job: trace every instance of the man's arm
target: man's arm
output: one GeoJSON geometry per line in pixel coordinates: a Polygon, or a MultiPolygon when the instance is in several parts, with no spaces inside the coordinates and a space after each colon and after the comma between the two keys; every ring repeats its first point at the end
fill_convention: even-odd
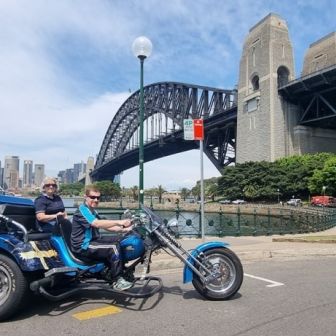
{"type": "Polygon", "coordinates": [[[129,228],[132,224],[130,219],[115,220],[95,219],[91,224],[92,226],[100,229],[104,229],[108,231],[121,232],[126,232],[130,231],[127,228],[129,228]],[[123,230],[127,229],[126,231],[123,230]]]}

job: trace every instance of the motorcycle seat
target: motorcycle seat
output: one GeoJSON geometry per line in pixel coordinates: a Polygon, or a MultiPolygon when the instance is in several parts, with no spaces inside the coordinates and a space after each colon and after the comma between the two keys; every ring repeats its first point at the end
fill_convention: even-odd
{"type": "Polygon", "coordinates": [[[53,235],[60,236],[62,237],[65,243],[66,248],[67,252],[73,261],[78,264],[84,266],[94,265],[98,263],[97,261],[87,258],[80,256],[72,251],[71,248],[71,239],[72,223],[68,220],[61,217],[58,219],[53,231],[53,235]]]}
{"type": "MultiPolygon", "coordinates": [[[[0,208],[0,212],[5,216],[19,223],[25,227],[28,233],[28,240],[31,241],[42,240],[49,239],[51,235],[50,233],[40,231],[36,224],[36,220],[35,209],[33,205],[11,204],[1,204],[0,208]]],[[[4,220],[0,220],[0,232],[5,233],[11,230],[16,231],[18,229],[14,226],[9,224],[4,220]]]]}

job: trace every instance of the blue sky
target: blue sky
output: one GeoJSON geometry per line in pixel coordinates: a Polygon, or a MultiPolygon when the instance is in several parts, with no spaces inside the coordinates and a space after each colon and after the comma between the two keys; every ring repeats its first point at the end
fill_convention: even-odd
{"type": "MultiPolygon", "coordinates": [[[[276,13],[286,20],[293,46],[297,77],[299,77],[305,52],[311,43],[335,30],[336,1],[330,0],[289,0],[278,1],[268,0],[169,0],[119,0],[60,0],[56,1],[34,0],[1,0],[0,5],[0,109],[1,117],[0,159],[3,163],[4,155],[19,155],[21,160],[31,159],[36,163],[45,163],[47,174],[55,176],[59,170],[71,167],[75,163],[97,154],[106,131],[115,113],[130,94],[139,88],[139,61],[132,55],[131,44],[137,36],[144,35],[150,38],[153,44],[153,54],[145,63],[145,84],[161,81],[177,81],[228,89],[232,89],[238,82],[238,68],[244,40],[250,28],[270,12],[276,13]]],[[[169,189],[193,186],[199,178],[199,152],[195,150],[145,164],[145,188],[162,185],[169,189]]],[[[122,174],[122,185],[127,187],[138,183],[138,172],[136,167],[122,174]]],[[[206,157],[205,160],[205,177],[220,176],[218,172],[206,157]]]]}

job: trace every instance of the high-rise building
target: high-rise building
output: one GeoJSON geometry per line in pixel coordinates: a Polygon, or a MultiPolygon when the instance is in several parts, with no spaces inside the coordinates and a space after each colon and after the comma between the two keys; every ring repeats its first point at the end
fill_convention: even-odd
{"type": "Polygon", "coordinates": [[[65,170],[62,170],[61,172],[60,170],[57,176],[59,183],[65,183],[65,170]]]}
{"type": "Polygon", "coordinates": [[[86,165],[82,160],[81,163],[76,163],[74,164],[73,173],[74,182],[76,182],[85,175],[86,165]]]}
{"type": "Polygon", "coordinates": [[[3,172],[4,170],[1,166],[1,160],[0,163],[0,187],[3,187],[3,172]]]}
{"type": "Polygon", "coordinates": [[[24,160],[23,173],[23,187],[29,187],[32,185],[33,179],[33,161],[31,160],[24,160]]]}
{"type": "Polygon", "coordinates": [[[70,183],[74,183],[75,182],[74,177],[74,170],[73,168],[69,168],[65,170],[65,183],[70,184],[70,183]]]}
{"type": "Polygon", "coordinates": [[[40,187],[42,183],[45,176],[45,165],[43,164],[35,164],[34,167],[34,182],[35,186],[40,187]]]}
{"type": "Polygon", "coordinates": [[[86,185],[88,185],[92,183],[91,179],[90,174],[94,168],[94,157],[89,156],[87,162],[86,167],[85,184],[86,185]]]}
{"type": "Polygon", "coordinates": [[[14,189],[18,188],[19,176],[19,157],[17,156],[6,156],[5,158],[4,173],[4,185],[5,189],[14,189]]]}

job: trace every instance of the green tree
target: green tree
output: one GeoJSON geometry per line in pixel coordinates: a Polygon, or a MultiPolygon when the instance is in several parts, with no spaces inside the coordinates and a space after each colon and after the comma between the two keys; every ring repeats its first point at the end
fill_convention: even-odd
{"type": "Polygon", "coordinates": [[[84,186],[82,183],[76,182],[78,183],[65,184],[61,184],[59,190],[59,194],[65,196],[76,196],[83,195],[84,193],[84,186]]]}
{"type": "Polygon", "coordinates": [[[335,154],[325,153],[320,153],[316,154],[307,154],[300,156],[297,155],[290,157],[280,159],[274,162],[248,162],[224,168],[221,176],[218,180],[218,194],[230,199],[243,197],[252,201],[263,200],[276,200],[278,196],[278,189],[282,199],[290,198],[294,195],[299,198],[308,198],[309,192],[321,193],[322,186],[327,186],[329,193],[335,193],[335,154]]]}
{"type": "Polygon", "coordinates": [[[217,196],[218,192],[218,184],[216,183],[207,183],[205,186],[205,193],[206,197],[210,197],[212,201],[215,201],[215,196],[217,196]]]}
{"type": "Polygon", "coordinates": [[[326,160],[322,169],[315,169],[314,174],[310,177],[308,185],[309,185],[309,189],[312,194],[323,194],[323,187],[326,187],[325,193],[328,195],[336,195],[336,155],[326,160]]]}
{"type": "Polygon", "coordinates": [[[132,195],[134,201],[137,201],[138,199],[138,186],[134,185],[136,186],[134,186],[130,188],[132,195]]]}
{"type": "Polygon", "coordinates": [[[119,184],[113,182],[109,180],[105,180],[103,181],[98,181],[94,183],[99,189],[100,190],[102,195],[102,199],[105,201],[109,201],[113,199],[117,199],[120,198],[121,194],[121,190],[119,184]]]}
{"type": "Polygon", "coordinates": [[[196,198],[197,198],[199,201],[201,192],[200,187],[200,182],[198,181],[196,185],[197,186],[194,186],[191,190],[191,194],[196,198]]]}
{"type": "Polygon", "coordinates": [[[161,186],[163,185],[159,185],[156,190],[156,195],[157,195],[159,199],[159,203],[161,204],[162,200],[162,196],[165,191],[167,191],[161,186]]]}
{"type": "Polygon", "coordinates": [[[309,185],[311,177],[314,175],[315,171],[322,170],[326,161],[335,156],[334,154],[328,153],[318,153],[314,154],[296,155],[278,160],[277,162],[284,168],[286,173],[285,177],[286,186],[285,193],[287,197],[291,197],[291,195],[295,195],[304,198],[308,198],[310,191],[309,185]]]}
{"type": "Polygon", "coordinates": [[[186,199],[189,195],[191,191],[187,188],[183,187],[185,188],[183,188],[180,190],[181,198],[185,201],[186,199]]]}

